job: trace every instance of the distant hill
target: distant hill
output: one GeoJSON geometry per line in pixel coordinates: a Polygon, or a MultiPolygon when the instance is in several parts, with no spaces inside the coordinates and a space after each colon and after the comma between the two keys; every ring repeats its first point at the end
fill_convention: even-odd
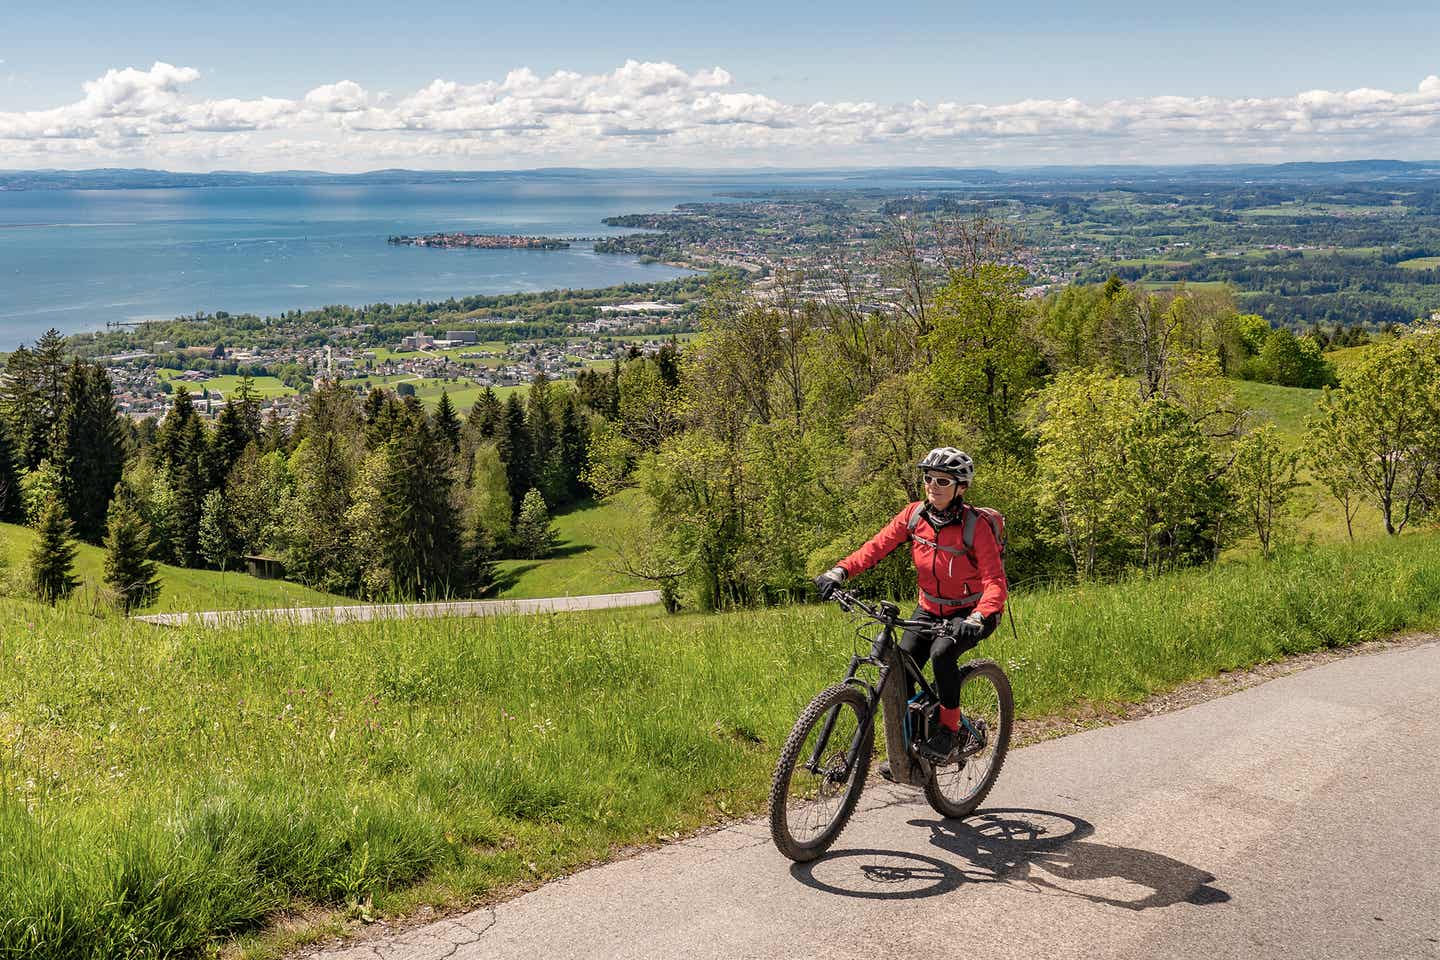
{"type": "Polygon", "coordinates": [[[1234,183],[1258,180],[1297,183],[1337,183],[1358,180],[1409,180],[1440,176],[1440,161],[1419,162],[1370,159],[1332,162],[1296,162],[1268,165],[1253,164],[1158,166],[1122,165],[997,168],[901,167],[886,168],[796,169],[760,168],[750,171],[687,169],[616,169],[552,168],[500,171],[437,171],[389,169],[352,174],[297,170],[264,172],[222,171],[191,173],[135,168],[0,171],[0,191],[29,190],[186,188],[221,186],[270,186],[328,184],[428,183],[477,180],[500,181],[512,180],[654,178],[722,180],[742,184],[755,181],[849,181],[861,183],[880,181],[952,181],[958,186],[1022,186],[1111,183],[1134,184],[1200,182],[1234,183]]]}

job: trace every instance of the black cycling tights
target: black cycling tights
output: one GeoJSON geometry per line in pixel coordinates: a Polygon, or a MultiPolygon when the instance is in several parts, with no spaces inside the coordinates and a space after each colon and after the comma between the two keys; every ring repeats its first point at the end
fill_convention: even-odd
{"type": "MultiPolygon", "coordinates": [[[[959,658],[992,633],[999,624],[1000,613],[984,616],[981,636],[971,641],[952,642],[948,637],[937,636],[932,639],[918,635],[914,629],[906,629],[900,641],[900,647],[914,659],[917,667],[923,668],[927,660],[933,660],[935,687],[942,706],[953,709],[960,705],[959,658]]],[[[969,615],[968,609],[953,617],[943,618],[917,607],[911,619],[935,623],[969,615]]],[[[907,697],[913,697],[916,692],[915,682],[910,681],[907,697]]]]}

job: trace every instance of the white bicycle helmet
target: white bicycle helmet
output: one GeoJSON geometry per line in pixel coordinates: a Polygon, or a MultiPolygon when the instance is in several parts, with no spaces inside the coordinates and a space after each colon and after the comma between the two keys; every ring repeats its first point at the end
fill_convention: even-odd
{"type": "Polygon", "coordinates": [[[917,465],[920,470],[949,474],[954,477],[958,483],[967,485],[972,481],[974,473],[974,461],[967,453],[949,446],[932,449],[917,465]]]}

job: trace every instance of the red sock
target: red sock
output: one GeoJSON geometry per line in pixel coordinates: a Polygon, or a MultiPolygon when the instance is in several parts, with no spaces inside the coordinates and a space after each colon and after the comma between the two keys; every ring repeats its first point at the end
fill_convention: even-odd
{"type": "Polygon", "coordinates": [[[940,722],[953,732],[958,732],[960,722],[961,712],[959,707],[953,708],[947,708],[943,706],[940,709],[940,722]]]}

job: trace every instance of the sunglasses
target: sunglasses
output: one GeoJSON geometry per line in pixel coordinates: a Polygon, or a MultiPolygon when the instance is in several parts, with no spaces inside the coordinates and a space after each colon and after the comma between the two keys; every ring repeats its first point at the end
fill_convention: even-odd
{"type": "Polygon", "coordinates": [[[940,475],[940,476],[925,475],[922,482],[927,486],[933,486],[942,489],[946,488],[957,482],[953,477],[940,475]]]}

